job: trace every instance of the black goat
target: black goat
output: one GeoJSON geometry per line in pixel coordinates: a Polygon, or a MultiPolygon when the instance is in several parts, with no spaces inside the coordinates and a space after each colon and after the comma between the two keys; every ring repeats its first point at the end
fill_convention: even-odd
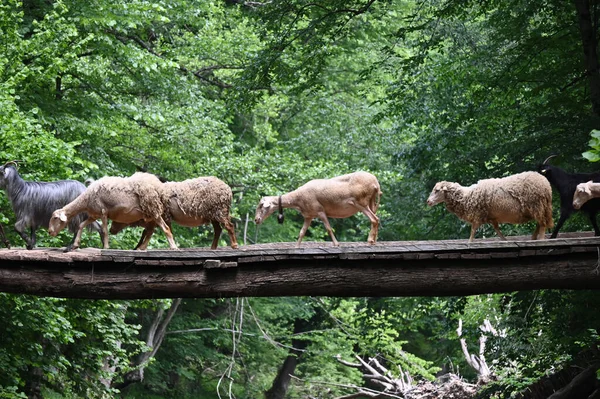
{"type": "MultiPolygon", "coordinates": [[[[565,221],[577,210],[573,206],[573,197],[578,184],[590,181],[600,181],[600,172],[596,173],[569,173],[558,167],[547,164],[549,160],[556,155],[552,155],[545,160],[538,168],[538,172],[545,176],[553,187],[557,190],[560,196],[560,217],[550,238],[556,238],[565,221]]],[[[593,227],[595,232],[595,236],[600,236],[600,230],[598,226],[596,218],[597,214],[600,210],[600,198],[596,198],[585,203],[580,210],[587,214],[593,227]]]]}
{"type": "MultiPolygon", "coordinates": [[[[36,230],[41,227],[48,228],[50,219],[54,210],[61,208],[72,201],[82,193],[86,188],[83,183],[73,180],[64,180],[52,182],[34,182],[22,180],[15,167],[15,162],[9,162],[0,167],[0,188],[6,191],[16,217],[15,229],[25,242],[27,249],[33,249],[36,244],[36,230]],[[25,231],[30,228],[30,237],[25,231]]],[[[87,214],[82,213],[71,220],[69,224],[69,230],[73,233],[77,232],[80,224],[87,218],[87,214]]],[[[103,233],[100,225],[96,222],[89,227],[99,232],[102,241],[103,233]]],[[[74,236],[65,251],[70,251],[75,237],[74,236]]]]}

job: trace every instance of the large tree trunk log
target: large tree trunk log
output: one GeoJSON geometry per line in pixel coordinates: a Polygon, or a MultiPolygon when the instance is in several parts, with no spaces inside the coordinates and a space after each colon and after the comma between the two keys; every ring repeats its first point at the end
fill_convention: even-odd
{"type": "Polygon", "coordinates": [[[584,399],[591,395],[598,387],[598,381],[596,377],[596,372],[599,368],[600,364],[596,364],[589,367],[576,376],[569,384],[552,395],[547,399],[569,399],[580,398],[584,399]]]}
{"type": "MultiPolygon", "coordinates": [[[[301,359],[304,349],[308,346],[309,341],[305,339],[298,339],[296,338],[291,341],[292,347],[289,351],[289,354],[284,361],[275,378],[273,384],[269,390],[265,392],[265,399],[284,399],[288,390],[290,382],[297,366],[301,359]]],[[[321,316],[319,312],[315,312],[311,318],[307,320],[301,319],[296,319],[294,323],[294,328],[293,332],[295,337],[301,333],[320,327],[321,316]]]]}
{"type": "Polygon", "coordinates": [[[584,55],[584,63],[590,91],[590,98],[594,115],[600,117],[600,73],[597,49],[597,24],[592,19],[592,8],[596,2],[588,0],[574,0],[577,13],[584,55]]]}
{"type": "Polygon", "coordinates": [[[560,239],[538,241],[509,241],[479,240],[473,243],[454,241],[389,242],[373,245],[344,243],[338,248],[326,243],[312,243],[299,249],[281,244],[248,246],[238,249],[200,250],[196,249],[175,251],[163,250],[139,251],[100,250],[89,249],[66,253],[58,249],[42,249],[30,251],[0,249],[0,291],[48,296],[100,299],[168,298],[181,297],[330,296],[348,297],[363,296],[447,296],[541,289],[597,289],[600,285],[599,252],[600,238],[560,239]]]}
{"type": "Polygon", "coordinates": [[[163,340],[168,326],[170,322],[181,302],[181,297],[173,300],[166,316],[163,319],[164,309],[160,308],[157,312],[153,321],[146,333],[146,344],[151,350],[147,352],[140,353],[134,360],[131,366],[135,368],[124,375],[122,382],[115,387],[119,389],[123,389],[134,383],[143,381],[145,368],[161,346],[163,340]]]}

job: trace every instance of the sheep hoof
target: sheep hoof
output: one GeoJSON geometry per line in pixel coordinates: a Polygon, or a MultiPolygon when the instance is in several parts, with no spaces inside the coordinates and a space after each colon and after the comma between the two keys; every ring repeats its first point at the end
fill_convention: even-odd
{"type": "Polygon", "coordinates": [[[233,249],[237,249],[238,248],[238,244],[233,244],[235,245],[231,245],[232,250],[233,249]]]}

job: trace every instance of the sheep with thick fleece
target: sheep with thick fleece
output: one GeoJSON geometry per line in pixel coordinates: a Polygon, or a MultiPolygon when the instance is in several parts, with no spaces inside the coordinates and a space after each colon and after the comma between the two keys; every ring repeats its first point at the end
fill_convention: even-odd
{"type": "Polygon", "coordinates": [[[86,191],[70,203],[63,207],[54,211],[50,220],[49,233],[54,236],[65,227],[70,219],[82,212],[87,212],[88,218],[80,224],[72,248],[78,248],[83,228],[97,219],[101,219],[104,233],[103,248],[109,248],[108,231],[108,219],[118,222],[127,224],[142,220],[149,222],[154,222],[162,228],[166,235],[171,249],[177,249],[170,229],[162,218],[164,211],[164,206],[167,197],[162,184],[156,176],[146,173],[136,173],[128,178],[114,177],[104,177],[90,184],[86,191]]]}
{"type": "Polygon", "coordinates": [[[546,229],[553,227],[552,212],[552,194],[551,187],[547,179],[537,172],[525,172],[503,178],[485,179],[469,187],[464,187],[457,183],[444,181],[436,183],[427,201],[429,207],[445,201],[448,210],[472,225],[469,241],[473,241],[476,230],[483,224],[490,223],[501,238],[507,240],[498,227],[499,223],[521,224],[534,220],[538,223],[531,239],[544,239],[546,229]]]}
{"type": "MultiPolygon", "coordinates": [[[[230,219],[230,208],[233,195],[230,187],[224,182],[216,177],[200,177],[179,182],[168,182],[162,183],[168,199],[163,217],[169,227],[171,227],[171,221],[186,227],[194,227],[210,223],[214,226],[214,234],[211,249],[217,248],[223,225],[227,231],[230,238],[230,244],[233,249],[238,248],[234,227],[230,219]]],[[[145,228],[136,249],[145,249],[141,244],[147,243],[156,226],[153,222],[148,223],[142,220],[129,226],[141,226],[145,228]]],[[[113,221],[110,230],[110,234],[116,234],[128,225],[113,221]]]]}
{"type": "Polygon", "coordinates": [[[589,201],[596,198],[600,198],[600,183],[594,183],[593,181],[589,181],[585,183],[581,183],[577,185],[573,197],[572,204],[574,208],[578,210],[585,204],[589,201]]]}
{"type": "Polygon", "coordinates": [[[347,218],[359,212],[364,213],[371,222],[371,228],[368,238],[368,243],[375,244],[379,225],[379,219],[376,215],[381,193],[380,186],[376,177],[368,172],[356,172],[329,179],[316,179],[308,182],[294,191],[278,196],[266,196],[261,199],[256,209],[255,222],[259,224],[275,211],[279,211],[280,223],[283,219],[283,208],[293,208],[299,210],[304,218],[304,223],[301,229],[296,246],[299,246],[312,220],[317,217],[322,220],[335,246],[339,245],[327,218],[347,218]]]}

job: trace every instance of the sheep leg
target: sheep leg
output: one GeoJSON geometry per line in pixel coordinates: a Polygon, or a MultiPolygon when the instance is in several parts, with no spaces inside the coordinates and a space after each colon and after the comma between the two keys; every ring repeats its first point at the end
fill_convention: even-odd
{"type": "Polygon", "coordinates": [[[230,242],[231,248],[235,249],[238,248],[238,245],[235,233],[235,230],[233,225],[230,220],[226,219],[223,223],[224,226],[227,231],[230,238],[230,242]]]}
{"type": "Polygon", "coordinates": [[[536,230],[533,235],[532,238],[532,240],[544,240],[545,238],[545,236],[546,226],[541,224],[542,223],[538,223],[537,226],[536,230]]]}
{"type": "Polygon", "coordinates": [[[169,243],[170,249],[178,249],[173,237],[171,230],[162,217],[159,217],[156,221],[159,226],[164,232],[167,237],[167,239],[169,243]]]}
{"type": "Polygon", "coordinates": [[[305,217],[304,219],[304,223],[300,231],[298,240],[297,241],[296,247],[299,247],[302,240],[307,230],[311,223],[312,219],[313,218],[309,218],[305,217]]]}
{"type": "Polygon", "coordinates": [[[469,242],[472,242],[474,239],[475,233],[478,228],[479,228],[480,224],[474,223],[471,226],[471,231],[470,235],[469,242]]]}
{"type": "Polygon", "coordinates": [[[495,221],[491,222],[496,232],[501,239],[506,241],[507,240],[506,238],[502,233],[497,222],[495,221]]]}
{"type": "Polygon", "coordinates": [[[107,214],[103,209],[101,218],[102,222],[102,229],[104,237],[103,238],[103,248],[108,250],[109,246],[109,242],[108,221],[108,216],[107,214]]]}
{"type": "Polygon", "coordinates": [[[219,222],[217,221],[213,221],[210,223],[212,223],[214,230],[214,235],[213,240],[211,245],[211,249],[215,250],[218,246],[218,243],[220,236],[222,232],[222,228],[219,222]]]}
{"type": "Polygon", "coordinates": [[[146,250],[150,240],[154,232],[156,225],[152,223],[153,224],[148,224],[146,228],[144,228],[144,230],[140,239],[140,240],[135,248],[135,250],[146,250]]]}
{"type": "MultiPolygon", "coordinates": [[[[88,216],[88,218],[80,224],[76,234],[71,245],[70,251],[78,248],[80,244],[80,241],[83,230],[88,224],[92,223],[96,220],[88,216]]],[[[103,224],[103,229],[106,225],[107,224],[103,224]]],[[[108,235],[106,232],[106,237],[108,237],[108,235]]]]}
{"type": "Polygon", "coordinates": [[[367,208],[360,209],[360,208],[361,207],[357,206],[369,219],[371,223],[371,228],[368,239],[368,243],[370,244],[374,244],[377,240],[378,231],[379,223],[379,219],[371,209],[367,208]]]}
{"type": "Polygon", "coordinates": [[[335,246],[339,246],[339,243],[335,237],[332,229],[330,225],[327,217],[325,213],[324,212],[320,212],[319,214],[318,212],[318,217],[321,219],[325,226],[332,239],[334,247],[335,246]]]}
{"type": "Polygon", "coordinates": [[[137,250],[146,250],[150,240],[154,232],[155,228],[154,224],[150,227],[146,227],[143,231],[142,235],[138,243],[134,249],[137,250]]]}

